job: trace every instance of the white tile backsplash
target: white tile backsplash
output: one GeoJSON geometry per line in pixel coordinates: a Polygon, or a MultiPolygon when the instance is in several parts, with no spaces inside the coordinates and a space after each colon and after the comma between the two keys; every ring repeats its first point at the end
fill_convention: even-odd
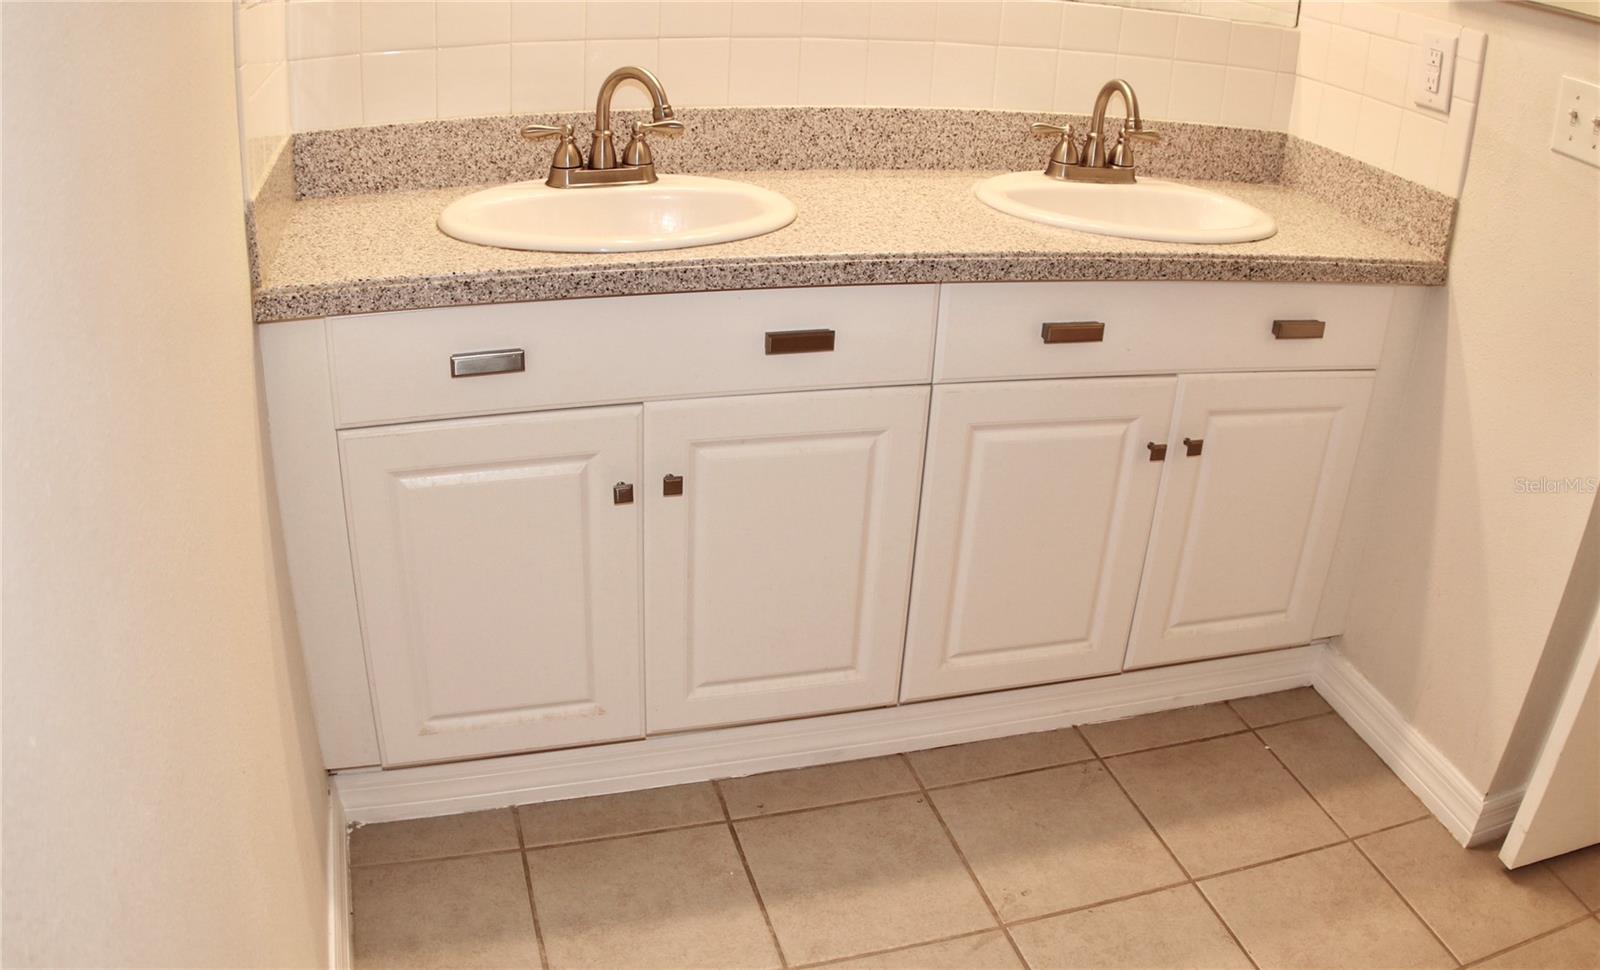
{"type": "MultiPolygon", "coordinates": [[[[436,42],[436,6],[434,2],[407,0],[360,0],[361,49],[365,52],[415,51],[434,47],[436,42]]],[[[420,58],[411,58],[412,63],[419,62],[420,58]]]]}
{"type": "MultiPolygon", "coordinates": [[[[1244,0],[1176,0],[1165,10],[1052,0],[264,0],[241,11],[239,83],[248,172],[271,145],[273,127],[305,130],[474,114],[587,110],[605,73],[630,62],[660,71],[675,105],[770,104],[859,104],[1002,108],[1088,112],[1103,81],[1121,75],[1135,85],[1146,117],[1284,129],[1451,193],[1459,191],[1487,37],[1397,4],[1304,0],[1297,29],[1195,16],[1208,10],[1248,19],[1253,4],[1244,0]],[[1453,31],[1461,37],[1452,112],[1432,112],[1409,103],[1405,87],[1415,43],[1428,28],[1453,31]]],[[[642,107],[648,102],[636,85],[620,88],[617,107],[642,107]]]]}
{"type": "Polygon", "coordinates": [[[865,102],[868,41],[855,39],[814,38],[802,38],[798,98],[801,103],[819,105],[859,105],[865,102]]]}
{"type": "Polygon", "coordinates": [[[467,117],[508,113],[511,109],[511,45],[507,43],[441,48],[437,54],[437,116],[441,118],[467,117]]]}
{"type": "MultiPolygon", "coordinates": [[[[932,104],[953,107],[989,108],[994,106],[997,49],[990,44],[935,43],[931,97],[932,104]]],[[[1052,67],[1052,90],[1045,92],[1046,104],[1053,95],[1053,71],[1052,67]]],[[[1055,52],[1044,52],[1054,59],[1055,52]]]]}
{"type": "Polygon", "coordinates": [[[729,76],[729,98],[731,104],[746,105],[788,104],[797,100],[801,52],[799,38],[736,37],[731,40],[729,76]]]}
{"type": "Polygon", "coordinates": [[[936,5],[935,39],[940,41],[994,46],[998,43],[1003,6],[991,0],[941,0],[936,5]]]}
{"type": "Polygon", "coordinates": [[[995,61],[993,107],[1004,110],[1033,111],[1049,111],[1053,100],[1057,55],[1056,50],[1031,47],[1014,48],[1002,46],[998,49],[995,61]]]}
{"type": "Polygon", "coordinates": [[[506,0],[438,0],[436,11],[436,32],[438,45],[442,47],[505,44],[511,40],[511,4],[506,0]]]}
{"type": "Polygon", "coordinates": [[[437,117],[437,69],[438,50],[407,50],[364,54],[360,56],[362,109],[365,122],[369,124],[391,124],[427,120],[437,117]]]}

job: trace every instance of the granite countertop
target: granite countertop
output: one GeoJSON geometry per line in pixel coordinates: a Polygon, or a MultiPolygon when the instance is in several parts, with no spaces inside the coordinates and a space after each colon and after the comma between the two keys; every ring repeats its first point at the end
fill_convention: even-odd
{"type": "Polygon", "coordinates": [[[481,185],[304,199],[294,202],[274,255],[263,265],[254,306],[258,322],[342,314],[473,304],[613,295],[798,286],[932,282],[1070,280],[1166,280],[1308,282],[1438,285],[1446,278],[1444,256],[1361,222],[1302,189],[1273,183],[1195,182],[1257,206],[1278,219],[1278,234],[1264,241],[1222,245],[1159,243],[1095,235],[1039,225],[991,210],[973,195],[971,184],[995,171],[804,171],[724,173],[787,195],[799,209],[796,221],[780,231],[746,240],[690,249],[624,254],[557,254],[500,249],[461,242],[438,231],[434,219],[445,205],[481,185]]]}

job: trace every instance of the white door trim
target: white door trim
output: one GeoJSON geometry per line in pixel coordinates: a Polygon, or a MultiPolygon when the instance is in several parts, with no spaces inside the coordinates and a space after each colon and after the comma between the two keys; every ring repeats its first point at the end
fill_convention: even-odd
{"type": "Polygon", "coordinates": [[[351,905],[349,875],[348,836],[348,820],[336,785],[329,792],[327,819],[326,888],[328,915],[328,966],[334,970],[349,970],[353,965],[353,938],[351,930],[351,905]]]}
{"type": "Polygon", "coordinates": [[[1108,720],[1312,684],[1321,646],[1300,647],[1123,673],[1099,678],[794,720],[713,729],[562,750],[388,770],[362,769],[334,774],[334,791],[351,823],[366,823],[423,817],[671,785],[883,755],[1108,720]]]}

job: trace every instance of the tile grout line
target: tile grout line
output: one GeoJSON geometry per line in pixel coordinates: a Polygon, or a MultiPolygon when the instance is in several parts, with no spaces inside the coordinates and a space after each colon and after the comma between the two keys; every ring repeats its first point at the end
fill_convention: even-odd
{"type": "Polygon", "coordinates": [[[1031,970],[1031,965],[1013,937],[1008,926],[979,879],[966,855],[934,801],[931,793],[923,784],[909,758],[903,753],[899,756],[917,782],[923,798],[947,839],[976,890],[1023,968],[1031,970]]]}
{"type": "MultiPolygon", "coordinates": [[[[1459,968],[1463,962],[1459,955],[1447,945],[1435,928],[1418,912],[1411,902],[1356,842],[1356,837],[1337,820],[1271,745],[1256,729],[1251,729],[1256,739],[1281,767],[1285,772],[1329,820],[1337,830],[1346,836],[1345,840],[1390,889],[1406,908],[1429,933],[1459,968]]],[[[1414,823],[1418,818],[1390,827],[1395,828],[1414,823]]],[[[1361,837],[1369,836],[1378,833],[1370,832],[1361,837]]]]}
{"type": "Polygon", "coordinates": [[[748,883],[762,916],[781,968],[789,968],[790,964],[780,941],[774,925],[749,863],[720,785],[714,779],[709,782],[721,808],[724,817],[723,822],[731,838],[747,879],[748,883]]]}
{"type": "Polygon", "coordinates": [[[1562,877],[1559,871],[1550,863],[1553,859],[1544,859],[1539,862],[1561,886],[1569,892],[1577,901],[1580,907],[1591,914],[1600,913],[1600,908],[1590,908],[1584,899],[1572,885],[1568,883],[1566,879],[1562,877]]]}
{"type": "Polygon", "coordinates": [[[1121,780],[1104,760],[1097,755],[1096,761],[1101,769],[1112,781],[1149,830],[1187,879],[1186,884],[1191,886],[1250,965],[1259,970],[1259,965],[1232,927],[1213,904],[1185,863],[1181,860],[1150,820],[1143,809],[1126,789],[1121,780]]]}
{"type": "Polygon", "coordinates": [[[1001,927],[990,927],[935,939],[905,944],[853,954],[829,958],[821,961],[798,965],[791,970],[810,970],[814,968],[832,966],[840,963],[889,954],[903,952],[921,947],[952,942],[1001,931],[1001,927]]]}
{"type": "Polygon", "coordinates": [[[1470,962],[1461,964],[1463,968],[1475,967],[1526,945],[1549,937],[1581,924],[1593,918],[1593,914],[1587,913],[1562,925],[1547,930],[1527,939],[1477,958],[1470,962]]]}
{"type": "Polygon", "coordinates": [[[548,970],[551,966],[534,898],[531,874],[531,868],[528,857],[529,851],[526,846],[519,810],[515,805],[509,809],[512,815],[519,846],[518,852],[524,875],[530,913],[535,933],[537,946],[542,968],[548,970]]]}

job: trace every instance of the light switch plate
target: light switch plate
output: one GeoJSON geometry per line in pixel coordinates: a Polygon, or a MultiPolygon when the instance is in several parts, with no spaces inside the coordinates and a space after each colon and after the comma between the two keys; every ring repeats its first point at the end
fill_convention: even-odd
{"type": "Polygon", "coordinates": [[[1409,82],[1411,99],[1417,104],[1447,114],[1450,109],[1457,48],[1459,36],[1442,31],[1425,31],[1414,48],[1414,56],[1409,82]]]}
{"type": "Polygon", "coordinates": [[[1553,151],[1583,161],[1592,166],[1600,167],[1600,84],[1563,76],[1561,80],[1551,145],[1553,151]]]}

